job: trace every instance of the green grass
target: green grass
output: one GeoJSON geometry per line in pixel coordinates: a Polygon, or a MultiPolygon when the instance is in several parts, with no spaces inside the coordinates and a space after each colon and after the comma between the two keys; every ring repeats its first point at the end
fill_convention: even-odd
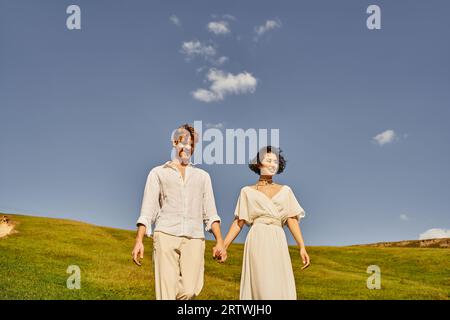
{"type": "MultiPolygon", "coordinates": [[[[0,240],[0,299],[155,299],[151,258],[152,244],[149,238],[145,239],[146,253],[142,268],[137,266],[130,260],[135,232],[95,226],[89,224],[67,220],[14,215],[9,215],[17,224],[17,233],[0,240]],[[66,288],[66,281],[69,276],[66,272],[68,265],[78,265],[81,270],[81,290],[70,290],[66,288]]],[[[356,247],[307,247],[312,261],[310,268],[300,272],[301,263],[296,247],[289,247],[294,268],[299,299],[449,299],[450,291],[450,250],[433,248],[356,247]],[[373,263],[381,268],[381,290],[366,289],[367,267],[373,263]]],[[[233,244],[229,250],[229,258],[225,264],[219,264],[210,258],[213,242],[207,241],[205,256],[205,285],[198,299],[238,299],[243,244],[233,244]]]]}

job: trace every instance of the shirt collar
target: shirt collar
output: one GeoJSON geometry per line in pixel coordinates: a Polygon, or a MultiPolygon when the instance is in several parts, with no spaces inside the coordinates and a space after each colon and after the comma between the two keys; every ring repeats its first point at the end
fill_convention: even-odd
{"type": "MultiPolygon", "coordinates": [[[[165,167],[169,167],[174,168],[174,164],[173,166],[172,161],[168,161],[162,166],[165,167]]],[[[190,160],[187,166],[191,167],[195,167],[195,166],[190,160]]]]}

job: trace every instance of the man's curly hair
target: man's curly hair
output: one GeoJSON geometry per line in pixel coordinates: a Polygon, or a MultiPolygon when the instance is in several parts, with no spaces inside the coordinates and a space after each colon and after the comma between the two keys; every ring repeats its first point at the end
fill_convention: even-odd
{"type": "Polygon", "coordinates": [[[195,145],[198,141],[198,134],[195,130],[194,127],[189,124],[185,123],[177,128],[178,129],[174,130],[172,139],[177,143],[183,139],[181,139],[185,134],[186,136],[186,131],[188,131],[191,138],[192,144],[192,149],[194,149],[195,145]]]}

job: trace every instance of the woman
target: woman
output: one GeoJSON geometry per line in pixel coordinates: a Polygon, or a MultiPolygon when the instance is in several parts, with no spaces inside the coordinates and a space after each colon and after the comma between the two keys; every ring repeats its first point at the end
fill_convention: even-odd
{"type": "Polygon", "coordinates": [[[294,276],[285,233],[283,227],[286,223],[300,249],[300,253],[303,263],[302,270],[310,265],[310,259],[306,251],[301,231],[299,225],[299,220],[305,216],[305,212],[298,202],[289,186],[276,184],[272,180],[272,176],[282,172],[285,167],[285,161],[279,149],[271,146],[267,146],[259,151],[254,161],[249,165],[250,169],[259,175],[259,179],[255,185],[246,186],[241,189],[234,214],[235,218],[224,241],[225,251],[240,232],[244,224],[251,226],[245,242],[240,289],[240,300],[293,300],[297,299],[294,276]]]}

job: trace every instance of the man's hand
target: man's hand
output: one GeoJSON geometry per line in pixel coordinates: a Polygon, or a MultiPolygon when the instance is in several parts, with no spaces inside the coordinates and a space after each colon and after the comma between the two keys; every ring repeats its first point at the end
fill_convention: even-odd
{"type": "Polygon", "coordinates": [[[134,262],[139,266],[141,266],[140,258],[141,259],[145,258],[144,257],[144,246],[142,241],[136,241],[134,248],[132,252],[132,257],[134,262]]]}

